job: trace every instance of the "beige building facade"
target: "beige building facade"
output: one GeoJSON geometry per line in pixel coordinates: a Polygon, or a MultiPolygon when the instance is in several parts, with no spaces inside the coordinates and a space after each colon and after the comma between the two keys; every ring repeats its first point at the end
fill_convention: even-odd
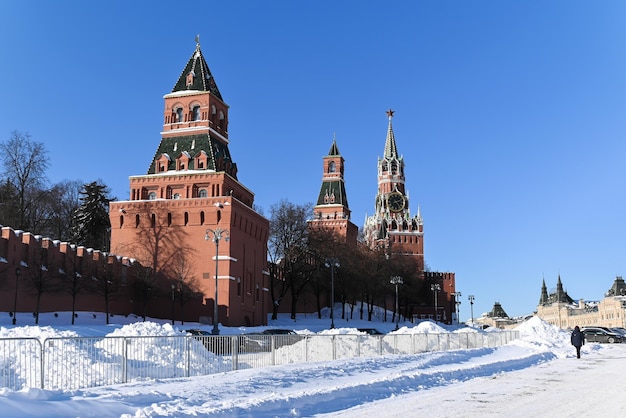
{"type": "Polygon", "coordinates": [[[547,294],[544,283],[542,290],[542,296],[536,314],[541,319],[562,329],[572,329],[576,326],[582,327],[589,326],[616,327],[626,328],[626,285],[622,277],[618,276],[602,300],[595,302],[587,302],[583,300],[569,302],[563,297],[558,297],[559,285],[556,293],[547,294]]]}

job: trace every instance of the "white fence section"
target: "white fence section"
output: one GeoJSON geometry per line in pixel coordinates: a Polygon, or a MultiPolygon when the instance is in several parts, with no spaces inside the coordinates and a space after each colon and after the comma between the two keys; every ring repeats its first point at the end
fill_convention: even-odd
{"type": "Polygon", "coordinates": [[[41,342],[35,338],[0,338],[0,386],[16,390],[27,387],[69,390],[147,380],[205,375],[242,369],[297,363],[327,361],[357,357],[369,357],[387,355],[406,355],[426,352],[501,346],[519,337],[518,331],[500,331],[487,333],[469,332],[464,333],[365,335],[253,335],[219,336],[94,337],[48,338],[41,342]]]}

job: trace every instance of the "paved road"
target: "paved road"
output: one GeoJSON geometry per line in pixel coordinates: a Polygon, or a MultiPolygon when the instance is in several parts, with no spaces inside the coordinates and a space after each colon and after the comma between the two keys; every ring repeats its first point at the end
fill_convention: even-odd
{"type": "Polygon", "coordinates": [[[334,417],[348,418],[369,416],[381,418],[418,417],[436,418],[441,417],[525,417],[613,417],[626,416],[626,344],[605,346],[600,350],[582,356],[580,360],[573,358],[559,359],[523,370],[505,373],[494,377],[477,378],[461,383],[438,387],[372,403],[334,414],[334,417]]]}

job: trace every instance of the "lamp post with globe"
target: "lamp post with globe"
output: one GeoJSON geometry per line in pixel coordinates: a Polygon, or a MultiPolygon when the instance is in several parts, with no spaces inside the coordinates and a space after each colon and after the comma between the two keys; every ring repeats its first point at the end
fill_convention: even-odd
{"type": "Polygon", "coordinates": [[[214,261],[215,259],[215,285],[214,308],[214,313],[212,335],[219,335],[218,318],[218,267],[219,243],[223,237],[225,241],[229,241],[229,231],[224,229],[216,228],[215,230],[211,229],[207,229],[205,233],[205,240],[212,240],[215,244],[215,249],[216,251],[214,261]]]}

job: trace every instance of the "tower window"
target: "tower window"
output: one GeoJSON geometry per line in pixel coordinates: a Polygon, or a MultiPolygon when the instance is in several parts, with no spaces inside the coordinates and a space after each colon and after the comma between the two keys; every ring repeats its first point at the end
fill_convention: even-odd
{"type": "Polygon", "coordinates": [[[149,192],[148,196],[148,200],[155,200],[157,197],[156,192],[149,192]]]}
{"type": "Polygon", "coordinates": [[[336,166],[334,161],[331,161],[328,166],[328,172],[330,173],[334,173],[336,170],[336,166]]]}
{"type": "Polygon", "coordinates": [[[206,189],[200,189],[198,192],[198,197],[203,198],[204,198],[208,197],[208,193],[206,189]]]}
{"type": "Polygon", "coordinates": [[[173,198],[173,199],[177,200],[180,199],[180,194],[178,193],[174,193],[173,198]]]}
{"type": "Polygon", "coordinates": [[[196,121],[200,120],[200,107],[201,106],[197,105],[192,108],[192,117],[194,121],[196,121]]]}
{"type": "Polygon", "coordinates": [[[183,121],[183,109],[181,108],[177,108],[176,111],[176,122],[180,123],[181,122],[183,121]]]}

